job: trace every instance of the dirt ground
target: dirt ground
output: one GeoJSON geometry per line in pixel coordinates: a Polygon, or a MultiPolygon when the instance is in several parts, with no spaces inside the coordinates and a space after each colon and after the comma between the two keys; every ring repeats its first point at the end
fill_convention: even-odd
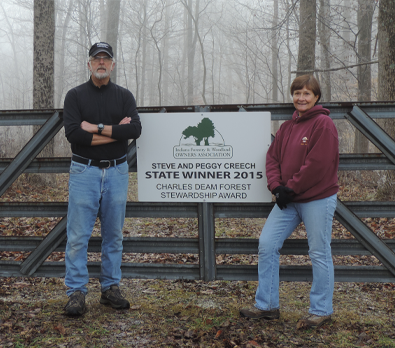
{"type": "MultiPolygon", "coordinates": [[[[279,320],[270,321],[260,320],[256,321],[240,317],[239,309],[253,304],[257,282],[221,281],[207,282],[199,281],[122,279],[121,290],[131,304],[130,310],[117,311],[99,304],[100,286],[97,279],[90,279],[87,298],[88,312],[80,318],[71,318],[63,316],[63,308],[67,301],[65,294],[66,289],[62,278],[10,278],[0,277],[0,348],[11,347],[222,347],[336,347],[395,347],[395,284],[385,283],[335,283],[333,321],[316,330],[296,330],[297,320],[308,313],[310,282],[282,282],[280,287],[281,315],[279,320]]],[[[197,222],[193,219],[127,219],[124,230],[125,237],[197,237],[197,222]]],[[[59,175],[57,189],[42,186],[38,188],[25,180],[17,182],[1,197],[1,201],[67,201],[67,175],[59,175]]],[[[45,236],[58,221],[53,218],[1,218],[0,223],[0,236],[45,236]]],[[[258,238],[265,219],[216,219],[216,237],[258,238]]],[[[340,196],[344,200],[372,200],[375,190],[373,183],[375,179],[361,181],[345,176],[341,182],[340,196]]],[[[198,255],[156,254],[124,254],[123,262],[198,263],[198,255]]],[[[370,218],[363,221],[381,238],[394,238],[395,219],[370,218]]],[[[333,258],[336,265],[381,265],[373,256],[337,256],[333,258]]],[[[256,255],[218,255],[217,263],[230,264],[234,263],[257,264],[256,255]]],[[[281,257],[281,264],[310,264],[307,256],[285,255],[281,257]]],[[[29,253],[17,252],[1,252],[0,260],[23,261],[29,253]]],[[[335,220],[333,232],[333,238],[354,238],[335,220]]],[[[135,179],[132,174],[129,196],[130,201],[136,200],[135,179]]],[[[290,238],[306,238],[302,224],[290,238]]],[[[64,261],[64,253],[52,253],[50,261],[64,261]]],[[[90,261],[100,260],[100,255],[93,253],[88,256],[90,261]]],[[[92,235],[99,235],[98,224],[92,235]]]]}
{"type": "Polygon", "coordinates": [[[282,282],[280,291],[281,315],[279,320],[270,321],[260,320],[256,321],[239,317],[239,308],[253,304],[256,282],[226,281],[221,282],[144,280],[123,279],[121,285],[122,292],[131,303],[131,310],[119,311],[99,304],[100,286],[96,278],[90,280],[87,299],[88,312],[80,318],[70,318],[63,315],[63,308],[67,301],[63,279],[59,278],[0,278],[1,289],[0,310],[0,347],[195,347],[382,347],[395,347],[395,320],[394,316],[395,294],[394,284],[335,283],[333,321],[315,330],[296,330],[297,320],[308,313],[310,283],[282,282]]]}

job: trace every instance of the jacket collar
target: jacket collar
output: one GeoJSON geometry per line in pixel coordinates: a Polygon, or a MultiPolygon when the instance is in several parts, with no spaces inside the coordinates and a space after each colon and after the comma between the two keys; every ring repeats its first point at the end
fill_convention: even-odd
{"type": "Polygon", "coordinates": [[[88,81],[91,86],[97,89],[101,90],[109,88],[111,85],[112,83],[110,78],[109,82],[105,85],[103,85],[99,87],[94,84],[91,77],[90,77],[89,81],[88,81]]]}
{"type": "Polygon", "coordinates": [[[324,109],[322,105],[315,105],[309,110],[301,117],[299,117],[299,114],[297,110],[294,111],[292,118],[296,123],[302,122],[315,117],[319,115],[325,115],[329,116],[330,112],[329,110],[325,108],[324,109]]]}

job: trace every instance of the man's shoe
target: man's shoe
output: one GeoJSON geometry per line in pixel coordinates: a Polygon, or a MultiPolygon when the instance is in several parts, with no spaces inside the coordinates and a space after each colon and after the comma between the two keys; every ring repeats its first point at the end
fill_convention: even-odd
{"type": "Polygon", "coordinates": [[[69,300],[68,302],[64,308],[65,314],[69,316],[81,316],[86,311],[85,300],[85,294],[80,291],[76,291],[69,296],[69,300]]]}
{"type": "Polygon", "coordinates": [[[301,329],[318,328],[323,325],[323,324],[331,321],[331,315],[325,316],[318,316],[313,314],[309,314],[306,318],[303,318],[299,320],[296,326],[296,329],[301,329]]]}
{"type": "Polygon", "coordinates": [[[280,313],[279,309],[275,309],[266,311],[265,310],[261,310],[255,307],[250,307],[252,308],[244,308],[240,310],[240,315],[244,317],[247,317],[253,319],[260,319],[262,318],[268,320],[272,320],[277,319],[280,317],[280,313]]]}
{"type": "Polygon", "coordinates": [[[109,289],[103,292],[102,293],[100,301],[101,304],[109,305],[113,308],[118,309],[128,309],[130,308],[130,304],[122,295],[119,289],[118,285],[111,285],[109,289]]]}

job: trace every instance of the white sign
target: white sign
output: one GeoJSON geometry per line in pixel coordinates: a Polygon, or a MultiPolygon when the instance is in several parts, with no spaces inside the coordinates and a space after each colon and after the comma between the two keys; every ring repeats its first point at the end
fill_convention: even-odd
{"type": "Polygon", "coordinates": [[[140,114],[142,126],[142,135],[137,141],[138,195],[140,201],[159,202],[271,202],[272,196],[267,187],[265,171],[266,154],[271,142],[271,116],[269,112],[208,112],[206,113],[170,113],[140,114]]]}

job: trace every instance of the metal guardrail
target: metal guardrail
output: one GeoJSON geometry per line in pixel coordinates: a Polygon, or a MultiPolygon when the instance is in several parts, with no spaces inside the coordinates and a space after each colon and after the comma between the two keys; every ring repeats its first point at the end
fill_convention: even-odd
{"type": "MultiPolygon", "coordinates": [[[[154,107],[138,107],[139,114],[166,112],[170,113],[185,112],[233,112],[248,111],[270,111],[272,121],[290,120],[294,111],[294,107],[292,103],[284,103],[282,104],[238,104],[202,106],[176,106],[154,107]]],[[[332,102],[321,104],[331,111],[330,117],[335,120],[339,119],[343,120],[346,114],[352,112],[355,106],[359,107],[365,111],[372,119],[383,119],[394,118],[395,112],[395,106],[394,102],[332,102]]],[[[0,110],[0,126],[42,125],[51,117],[54,112],[58,112],[61,117],[64,110],[60,109],[54,109],[52,110],[0,110]]]]}
{"type": "MultiPolygon", "coordinates": [[[[122,264],[123,276],[136,278],[189,279],[257,280],[257,266],[243,265],[216,265],[216,254],[257,254],[258,241],[254,239],[215,239],[215,218],[258,218],[267,217],[274,203],[253,204],[217,203],[149,203],[127,202],[126,217],[181,217],[198,219],[198,238],[124,238],[124,252],[137,253],[190,253],[199,255],[199,264],[122,264]]],[[[367,217],[395,217],[395,202],[339,202],[335,217],[355,236],[357,240],[332,240],[333,255],[375,255],[385,266],[335,266],[335,281],[370,281],[393,282],[395,278],[395,240],[381,240],[358,218],[367,217]]],[[[0,276],[40,276],[55,277],[64,276],[64,262],[44,262],[52,252],[65,251],[67,202],[26,203],[22,202],[0,202],[0,217],[59,217],[63,218],[45,238],[0,237],[0,251],[22,251],[31,253],[25,261],[0,261],[0,276]]],[[[31,173],[51,173],[68,172],[70,158],[34,158],[62,126],[61,121],[62,110],[31,110],[27,111],[0,111],[0,126],[21,125],[44,125],[14,159],[0,159],[0,197],[22,172],[31,173]]],[[[325,106],[329,108],[333,119],[347,119],[381,150],[383,154],[340,154],[340,170],[386,170],[395,168],[395,142],[370,118],[395,118],[395,104],[390,103],[350,103],[331,103],[325,106]]],[[[271,111],[272,120],[289,119],[293,111],[293,104],[265,105],[222,105],[198,107],[139,108],[139,113],[150,112],[271,111]]],[[[311,266],[281,266],[279,279],[293,281],[312,281],[311,266]]],[[[284,244],[281,254],[307,255],[307,240],[289,239],[284,244]]],[[[136,171],[136,145],[131,143],[128,152],[129,171],[136,171]]],[[[102,238],[91,238],[89,251],[99,251],[102,238]]],[[[90,275],[96,277],[100,271],[100,263],[88,263],[90,275]]]]}
{"type": "Polygon", "coordinates": [[[58,132],[63,127],[63,120],[59,117],[59,113],[55,112],[47,121],[36,133],[32,138],[13,160],[4,170],[0,176],[0,197],[7,190],[20,174],[21,175],[31,162],[41,151],[58,132]]]}
{"type": "MultiPolygon", "coordinates": [[[[169,217],[182,218],[198,218],[198,203],[159,203],[137,202],[128,202],[126,206],[126,217],[131,218],[139,217],[148,218],[165,218],[169,217]]],[[[0,218],[9,217],[64,217],[67,213],[67,202],[0,202],[0,218]]],[[[263,218],[267,217],[273,207],[273,203],[239,204],[235,203],[213,203],[214,211],[214,218],[263,218]]],[[[375,218],[395,218],[395,202],[391,201],[390,202],[374,201],[369,202],[347,201],[342,204],[359,218],[377,217],[375,218]]]]}
{"type": "MultiPolygon", "coordinates": [[[[197,280],[201,279],[199,271],[199,265],[191,264],[157,264],[135,263],[122,263],[121,269],[123,277],[127,278],[150,279],[178,279],[197,280]]],[[[384,267],[376,266],[335,266],[335,282],[394,282],[394,278],[390,272],[384,267]]],[[[258,271],[257,266],[245,265],[216,265],[216,280],[258,280],[258,271]]],[[[312,281],[312,271],[310,266],[280,266],[280,281],[312,281]]],[[[32,276],[37,277],[65,277],[65,267],[63,262],[44,262],[32,276]]],[[[8,277],[22,277],[26,275],[20,272],[20,262],[12,261],[3,261],[1,264],[2,267],[1,276],[8,277]]],[[[88,262],[88,270],[91,277],[99,278],[100,274],[100,263],[96,262],[88,262]]]]}
{"type": "MultiPolygon", "coordinates": [[[[350,171],[355,170],[395,170],[395,164],[390,161],[384,154],[340,154],[339,170],[346,170],[350,171]]],[[[50,173],[68,173],[70,165],[70,157],[47,158],[43,157],[41,158],[37,158],[30,162],[28,166],[24,169],[24,173],[37,173],[41,174],[50,173]]],[[[0,174],[12,163],[13,159],[11,158],[0,158],[0,174]]],[[[136,163],[132,163],[129,166],[129,172],[136,172],[137,168],[136,163]]],[[[130,146],[131,157],[135,156],[135,145],[130,146]]]]}
{"type": "MultiPolygon", "coordinates": [[[[126,253],[164,253],[199,254],[199,243],[197,238],[154,237],[125,237],[123,241],[123,251],[126,253]]],[[[242,238],[215,238],[215,251],[216,255],[225,254],[257,254],[258,246],[258,239],[242,238]]],[[[44,239],[43,237],[0,237],[0,251],[13,251],[32,252],[41,244],[44,239]]],[[[358,240],[352,239],[332,239],[332,255],[372,255],[358,240]]],[[[287,239],[280,251],[281,255],[308,255],[308,243],[306,239],[287,239]]],[[[92,237],[89,242],[88,252],[101,252],[101,243],[102,241],[100,237],[92,237]]],[[[57,247],[51,249],[55,252],[65,252],[66,242],[64,239],[57,247]]],[[[395,252],[395,240],[391,239],[386,239],[382,241],[391,249],[395,252]]]]}

